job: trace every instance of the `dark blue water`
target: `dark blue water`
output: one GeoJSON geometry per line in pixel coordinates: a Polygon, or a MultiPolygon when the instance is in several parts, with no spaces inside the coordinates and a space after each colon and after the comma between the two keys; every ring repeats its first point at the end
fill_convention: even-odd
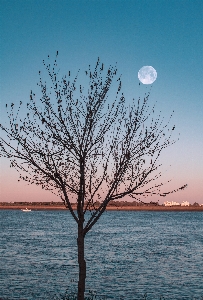
{"type": "MultiPolygon", "coordinates": [[[[111,299],[123,299],[127,300],[140,299],[141,295],[148,294],[149,299],[158,299],[162,295],[167,299],[202,299],[203,295],[203,212],[140,212],[116,211],[114,212],[105,212],[100,220],[86,236],[87,289],[96,290],[98,294],[107,296],[111,299]]],[[[64,292],[69,285],[75,286],[78,274],[76,239],[77,228],[74,220],[68,211],[41,211],[23,212],[19,210],[0,210],[0,298],[7,299],[25,299],[29,300],[44,299],[54,299],[54,296],[64,292]]]]}

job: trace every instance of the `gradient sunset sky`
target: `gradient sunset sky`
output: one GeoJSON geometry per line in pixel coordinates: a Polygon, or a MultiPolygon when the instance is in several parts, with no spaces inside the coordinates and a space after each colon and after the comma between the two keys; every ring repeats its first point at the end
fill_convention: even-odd
{"type": "MultiPolygon", "coordinates": [[[[179,187],[187,183],[188,189],[161,199],[161,203],[167,200],[180,202],[184,201],[203,203],[203,35],[203,0],[198,0],[167,0],[151,0],[133,1],[125,0],[65,1],[31,0],[6,1],[0,0],[1,24],[0,73],[1,87],[0,91],[1,111],[1,123],[6,122],[5,109],[5,104],[13,102],[18,104],[20,100],[26,102],[29,97],[30,90],[37,90],[38,71],[43,69],[42,60],[46,58],[48,54],[54,58],[58,49],[59,53],[58,64],[64,74],[69,70],[76,74],[78,69],[85,70],[89,65],[94,66],[98,57],[106,65],[117,63],[118,73],[122,74],[122,84],[126,98],[130,102],[133,97],[138,98],[140,93],[137,75],[139,69],[146,65],[152,66],[157,70],[158,76],[153,85],[150,100],[153,104],[157,100],[157,114],[161,110],[166,119],[175,111],[172,121],[177,127],[173,137],[181,139],[163,152],[160,161],[163,165],[164,178],[172,180],[172,185],[166,186],[166,190],[179,187]]],[[[56,197],[36,186],[28,186],[26,182],[18,182],[18,173],[9,167],[8,159],[1,158],[0,201],[60,201],[56,197]]]]}

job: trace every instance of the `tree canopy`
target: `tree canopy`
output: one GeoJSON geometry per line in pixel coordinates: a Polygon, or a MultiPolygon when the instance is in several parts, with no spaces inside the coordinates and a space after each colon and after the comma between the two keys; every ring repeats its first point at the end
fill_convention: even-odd
{"type": "Polygon", "coordinates": [[[88,225],[86,231],[90,228],[93,220],[97,216],[105,209],[109,201],[123,198],[127,195],[137,200],[142,196],[156,195],[163,196],[174,191],[164,192],[160,191],[163,183],[156,184],[157,179],[161,176],[159,158],[163,149],[174,143],[170,136],[175,127],[170,125],[171,114],[168,122],[164,123],[164,118],[159,115],[155,116],[155,105],[150,109],[149,102],[150,91],[141,102],[141,98],[136,101],[132,99],[131,106],[127,107],[124,95],[121,91],[122,85],[121,79],[117,74],[117,67],[110,66],[105,72],[104,64],[98,59],[94,70],[88,69],[84,73],[88,81],[88,88],[81,85],[78,81],[79,72],[72,81],[70,71],[62,79],[58,78],[57,61],[55,60],[53,68],[43,61],[48,73],[51,87],[43,79],[39,71],[40,79],[38,84],[41,90],[41,97],[37,100],[34,92],[30,91],[30,100],[27,104],[27,113],[23,119],[20,111],[22,104],[21,100],[17,112],[15,108],[16,104],[12,103],[8,115],[10,122],[10,127],[0,126],[7,138],[1,137],[1,154],[11,160],[11,166],[18,170],[20,179],[33,183],[58,195],[70,210],[75,220],[79,220],[71,208],[70,202],[78,199],[79,194],[84,195],[77,207],[85,210],[94,208],[94,202],[102,200],[102,204],[88,225]],[[117,89],[114,96],[107,98],[114,80],[117,84],[117,89]],[[84,200],[88,200],[88,204],[84,207],[84,200]]]}

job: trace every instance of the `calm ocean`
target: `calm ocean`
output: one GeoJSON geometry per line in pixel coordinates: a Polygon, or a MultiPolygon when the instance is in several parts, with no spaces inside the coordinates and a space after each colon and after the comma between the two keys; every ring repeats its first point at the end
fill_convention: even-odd
{"type": "MultiPolygon", "coordinates": [[[[149,299],[158,300],[161,295],[170,300],[203,299],[203,212],[165,212],[109,211],[104,213],[98,222],[86,236],[86,251],[87,273],[86,283],[87,289],[96,290],[98,295],[106,295],[108,299],[123,299],[127,300],[140,299],[146,292],[149,299]]],[[[77,227],[74,220],[68,211],[39,211],[23,212],[19,210],[0,210],[0,299],[19,299],[23,300],[52,299],[60,293],[64,293],[68,286],[76,286],[78,273],[76,239],[77,227]]]]}

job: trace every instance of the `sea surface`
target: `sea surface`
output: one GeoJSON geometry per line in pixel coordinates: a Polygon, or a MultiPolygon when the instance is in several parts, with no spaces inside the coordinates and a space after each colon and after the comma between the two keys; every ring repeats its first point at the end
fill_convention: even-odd
{"type": "MultiPolygon", "coordinates": [[[[147,293],[148,299],[159,300],[161,295],[166,299],[176,300],[203,299],[203,212],[174,212],[106,211],[86,236],[85,247],[85,254],[87,266],[87,274],[86,283],[87,289],[96,290],[97,294],[107,299],[120,299],[129,300],[143,299],[143,295],[147,293]]],[[[56,299],[68,288],[76,288],[78,273],[76,236],[77,234],[77,225],[69,211],[39,211],[23,212],[19,210],[0,210],[0,299],[12,300],[17,299],[26,300],[49,299],[56,299]]]]}

